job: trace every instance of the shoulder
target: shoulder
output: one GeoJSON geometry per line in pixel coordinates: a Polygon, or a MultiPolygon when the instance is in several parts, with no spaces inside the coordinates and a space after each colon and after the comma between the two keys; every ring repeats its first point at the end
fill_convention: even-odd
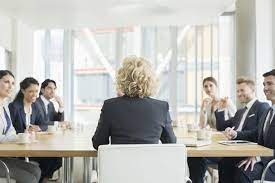
{"type": "Polygon", "coordinates": [[[133,97],[121,96],[123,97],[118,97],[105,100],[104,102],[104,106],[111,106],[127,102],[131,103],[136,102],[140,102],[149,103],[153,105],[165,106],[169,107],[168,102],[156,99],[150,97],[146,97],[142,98],[133,97]]]}
{"type": "Polygon", "coordinates": [[[14,110],[19,109],[23,107],[23,103],[20,101],[14,101],[9,104],[9,108],[14,109],[14,110]]]}
{"type": "Polygon", "coordinates": [[[255,106],[258,108],[269,108],[270,107],[268,103],[259,101],[260,100],[256,100],[255,102],[255,106]]]}
{"type": "Polygon", "coordinates": [[[40,96],[36,99],[35,104],[38,105],[42,105],[43,103],[43,102],[40,96]]]}

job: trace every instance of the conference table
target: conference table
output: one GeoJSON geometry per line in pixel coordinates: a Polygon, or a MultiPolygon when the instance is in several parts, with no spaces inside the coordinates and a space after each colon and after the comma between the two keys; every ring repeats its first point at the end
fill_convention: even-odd
{"type": "MultiPolygon", "coordinates": [[[[93,148],[91,138],[93,134],[93,130],[90,128],[84,128],[79,130],[60,130],[54,133],[42,132],[36,134],[36,141],[29,144],[6,143],[0,144],[0,157],[63,157],[64,160],[63,169],[64,167],[63,182],[68,183],[74,182],[72,177],[73,169],[73,157],[84,157],[84,173],[83,171],[84,182],[89,182],[90,157],[97,157],[97,151],[93,148]]],[[[248,145],[228,146],[220,144],[217,141],[225,138],[221,132],[213,132],[212,141],[210,145],[199,147],[187,147],[187,157],[236,157],[259,156],[273,156],[273,150],[259,145],[248,145]]],[[[181,128],[175,128],[174,130],[177,137],[181,138],[186,137],[192,137],[192,134],[181,128]]]]}

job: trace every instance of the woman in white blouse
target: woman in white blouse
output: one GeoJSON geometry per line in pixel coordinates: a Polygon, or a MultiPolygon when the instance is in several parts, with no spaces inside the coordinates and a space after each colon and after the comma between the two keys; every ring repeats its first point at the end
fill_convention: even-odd
{"type": "MultiPolygon", "coordinates": [[[[13,126],[10,116],[9,108],[5,105],[5,99],[11,95],[12,91],[14,88],[14,77],[12,73],[10,71],[6,70],[0,70],[0,143],[6,143],[17,140],[16,139],[16,132],[13,126]]],[[[21,183],[36,183],[39,181],[41,173],[39,167],[33,164],[25,162],[21,160],[14,158],[0,158],[0,160],[1,160],[6,164],[10,171],[10,177],[16,180],[16,182],[21,183]]],[[[0,167],[0,177],[5,177],[5,172],[3,168],[4,167],[0,167]]]]}
{"type": "Polygon", "coordinates": [[[200,122],[199,124],[200,128],[204,128],[208,126],[211,128],[216,129],[216,122],[215,113],[214,113],[219,107],[220,106],[225,104],[226,103],[227,105],[225,109],[225,119],[229,119],[229,118],[233,117],[236,111],[236,107],[228,97],[221,98],[218,96],[217,83],[216,79],[212,77],[208,77],[203,79],[203,88],[208,97],[203,100],[201,105],[200,118],[200,122]]]}

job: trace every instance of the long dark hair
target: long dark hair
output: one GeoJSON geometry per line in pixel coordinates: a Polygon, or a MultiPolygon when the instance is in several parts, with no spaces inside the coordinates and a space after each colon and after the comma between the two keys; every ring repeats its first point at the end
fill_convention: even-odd
{"type": "Polygon", "coordinates": [[[26,78],[22,81],[20,83],[20,89],[14,100],[15,101],[23,101],[24,95],[23,96],[22,90],[24,90],[28,88],[28,86],[29,88],[31,84],[38,85],[39,87],[39,82],[35,79],[32,77],[28,77],[26,78]]]}
{"type": "Polygon", "coordinates": [[[9,75],[13,77],[14,79],[14,76],[11,71],[7,70],[0,70],[0,78],[1,80],[4,76],[9,75]]]}
{"type": "Polygon", "coordinates": [[[41,90],[46,88],[47,87],[49,83],[53,83],[55,86],[56,88],[56,82],[55,81],[50,79],[46,79],[46,80],[42,82],[40,91],[39,95],[43,95],[42,94],[41,90]]]}

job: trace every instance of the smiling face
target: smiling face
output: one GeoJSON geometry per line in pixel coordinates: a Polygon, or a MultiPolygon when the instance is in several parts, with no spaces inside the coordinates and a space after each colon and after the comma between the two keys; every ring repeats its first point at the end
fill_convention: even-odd
{"type": "Polygon", "coordinates": [[[255,96],[255,92],[248,84],[244,83],[239,83],[241,84],[237,84],[237,95],[239,102],[245,104],[252,100],[255,96]]]}
{"type": "Polygon", "coordinates": [[[209,81],[205,81],[203,85],[203,88],[206,94],[212,97],[216,95],[217,89],[217,87],[213,82],[209,81]]]}
{"type": "Polygon", "coordinates": [[[266,96],[267,100],[273,101],[272,102],[272,104],[275,104],[275,76],[271,75],[270,76],[264,77],[264,83],[263,81],[264,88],[264,92],[266,96]]]}
{"type": "Polygon", "coordinates": [[[33,84],[31,84],[28,88],[24,89],[22,89],[22,92],[24,96],[24,100],[29,103],[32,103],[36,101],[38,94],[39,89],[39,85],[33,84]]]}
{"type": "Polygon", "coordinates": [[[49,82],[47,86],[45,88],[41,89],[41,91],[44,97],[48,100],[49,100],[55,97],[56,87],[54,83],[53,82],[49,82]]]}
{"type": "Polygon", "coordinates": [[[14,88],[14,80],[13,76],[9,75],[7,75],[3,76],[0,80],[0,97],[3,98],[10,97],[14,88]]]}

